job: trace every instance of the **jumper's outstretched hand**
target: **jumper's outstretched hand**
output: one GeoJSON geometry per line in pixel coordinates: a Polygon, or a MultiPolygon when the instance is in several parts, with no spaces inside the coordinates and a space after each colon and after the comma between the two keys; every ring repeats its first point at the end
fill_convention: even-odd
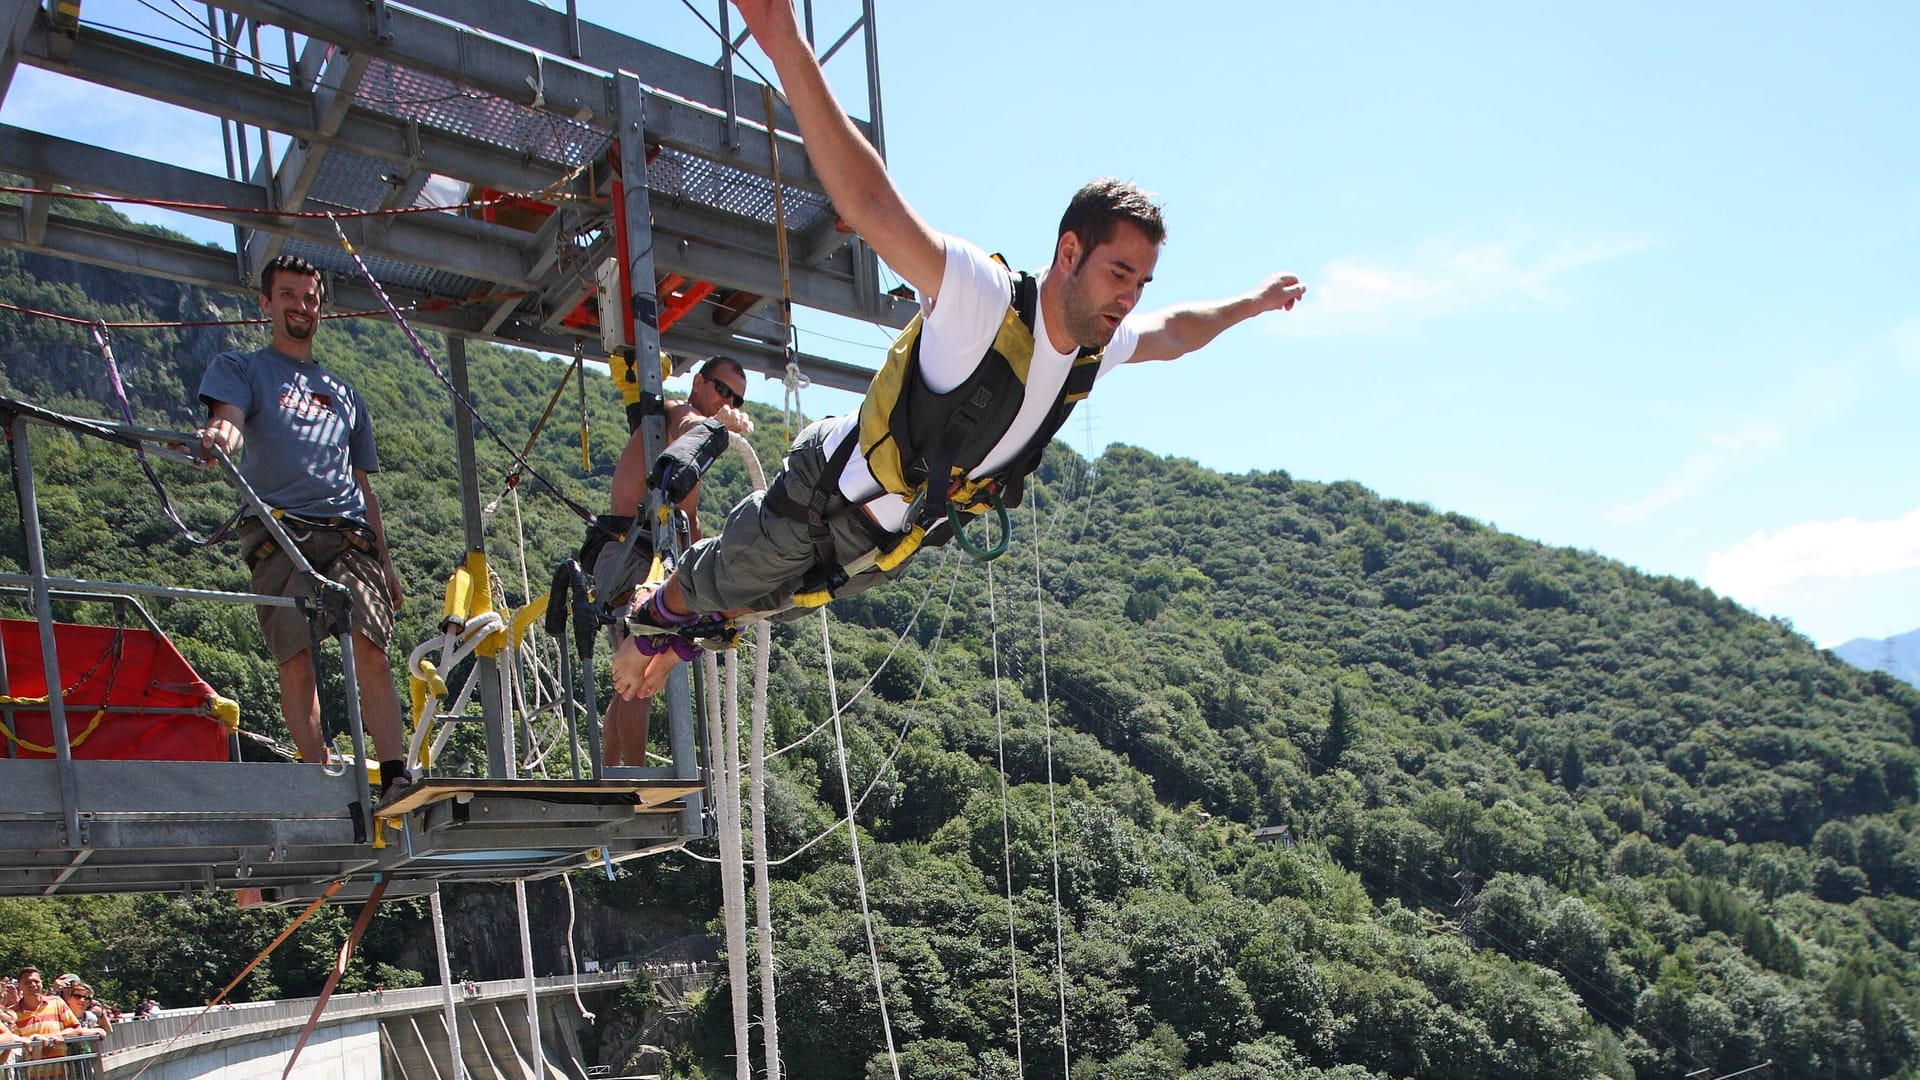
{"type": "Polygon", "coordinates": [[[764,40],[763,35],[769,31],[776,30],[784,24],[796,24],[792,0],[733,0],[734,5],[756,39],[764,40]]]}
{"type": "Polygon", "coordinates": [[[1271,276],[1263,282],[1258,291],[1262,305],[1267,310],[1291,311],[1295,304],[1304,297],[1306,287],[1294,274],[1278,273],[1271,276]]]}

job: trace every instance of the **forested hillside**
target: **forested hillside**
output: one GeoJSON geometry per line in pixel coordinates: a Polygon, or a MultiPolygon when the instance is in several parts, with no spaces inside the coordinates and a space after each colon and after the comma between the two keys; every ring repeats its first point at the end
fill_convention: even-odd
{"type": "MultiPolygon", "coordinates": [[[[856,795],[866,883],[902,1076],[1063,1077],[1103,1078],[1673,1078],[1774,1064],[1760,1077],[1920,1076],[1913,953],[1920,932],[1920,843],[1915,834],[1920,691],[1847,664],[1690,582],[1648,576],[1594,553],[1544,547],[1445,511],[1272,471],[1226,475],[1119,445],[1092,461],[1056,445],[1016,522],[1011,554],[992,565],[929,551],[904,581],[833,606],[831,647],[856,795]]],[[[805,1078],[891,1076],[845,828],[774,871],[781,1031],[788,1072],[805,1078]]],[[[218,897],[0,902],[0,961],[99,972],[114,994],[158,992],[172,1004],[217,990],[286,915],[231,912],[218,897]]],[[[390,326],[366,320],[325,327],[319,356],[361,387],[375,413],[386,472],[378,482],[409,594],[395,653],[424,635],[461,537],[445,396],[390,326]]],[[[36,436],[53,565],[87,575],[238,586],[235,552],[186,550],[123,451],[36,436]]],[[[773,763],[767,818],[780,856],[832,830],[842,799],[820,622],[809,618],[777,630],[770,707],[780,744],[800,743],[773,763]]],[[[625,866],[618,881],[580,875],[590,956],[635,947],[628,913],[697,925],[718,910],[714,867],[672,855],[625,866]]],[[[0,299],[91,318],[205,318],[203,294],[0,252],[0,299]]],[[[0,313],[0,367],[9,393],[100,416],[112,412],[99,361],[79,332],[0,313]]],[[[273,677],[248,614],[173,603],[158,612],[208,679],[242,700],[249,727],[277,732],[273,677]]],[[[191,426],[196,377],[215,349],[257,331],[134,332],[114,337],[141,423],[191,426]]],[[[594,469],[582,476],[573,390],[535,458],[570,495],[598,507],[623,431],[610,389],[589,385],[594,469]]],[[[561,366],[474,347],[474,397],[516,449],[561,375],[561,366]]],[[[417,950],[422,914],[402,904],[378,922],[356,979],[396,986],[432,965],[417,950]]],[[[580,540],[576,521],[523,484],[522,518],[534,581],[580,540]]],[[[336,916],[248,986],[256,995],[307,989],[345,922],[336,916]]],[[[705,1041],[675,1058],[681,1074],[731,1075],[731,1022],[724,988],[703,1002],[705,1041]]],[[[217,523],[232,501],[203,475],[167,466],[174,501],[197,528],[217,523]]],[[[455,968],[488,977],[488,945],[497,906],[474,901],[456,923],[455,968]]],[[[520,601],[512,502],[492,522],[492,552],[520,601]]],[[[710,485],[709,526],[744,484],[729,462],[710,485]]],[[[16,513],[0,504],[0,560],[18,565],[16,513]]],[[[542,934],[543,970],[559,970],[563,909],[542,934]]],[[[761,454],[772,464],[782,424],[762,411],[761,454]]],[[[490,449],[481,471],[497,484],[506,456],[490,449]]]]}

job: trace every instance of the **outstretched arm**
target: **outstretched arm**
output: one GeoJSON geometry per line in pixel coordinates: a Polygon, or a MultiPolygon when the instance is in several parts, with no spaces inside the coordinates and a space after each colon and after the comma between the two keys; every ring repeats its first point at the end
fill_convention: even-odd
{"type": "Polygon", "coordinates": [[[1183,304],[1139,316],[1140,338],[1130,363],[1173,359],[1203,347],[1228,328],[1264,312],[1276,310],[1290,311],[1305,293],[1305,286],[1292,274],[1274,274],[1249,294],[1223,300],[1183,304]]]}
{"type": "Polygon", "coordinates": [[[820,67],[799,28],[791,0],[734,0],[755,40],[772,61],[804,139],[807,155],[841,218],[857,232],[891,268],[924,296],[937,296],[945,268],[945,243],[917,214],[895,188],[878,154],[859,132],[834,97],[820,67]]]}

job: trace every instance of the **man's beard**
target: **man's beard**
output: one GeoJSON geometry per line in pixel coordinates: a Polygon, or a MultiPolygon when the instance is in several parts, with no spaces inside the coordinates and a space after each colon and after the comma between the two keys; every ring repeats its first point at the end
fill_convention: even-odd
{"type": "Polygon", "coordinates": [[[1103,348],[1111,341],[1116,329],[1106,323],[1088,296],[1081,272],[1077,271],[1067,276],[1062,289],[1065,328],[1075,344],[1083,348],[1103,348]]]}
{"type": "Polygon", "coordinates": [[[308,319],[297,323],[292,317],[283,318],[283,325],[288,336],[295,340],[306,340],[312,337],[316,324],[316,320],[308,319]]]}

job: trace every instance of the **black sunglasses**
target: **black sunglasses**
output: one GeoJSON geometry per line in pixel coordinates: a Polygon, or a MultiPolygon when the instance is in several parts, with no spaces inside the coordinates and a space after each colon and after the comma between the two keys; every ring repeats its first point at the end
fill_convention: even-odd
{"type": "Polygon", "coordinates": [[[701,375],[720,393],[724,400],[733,407],[738,408],[744,405],[744,396],[734,391],[722,381],[709,374],[701,375]]]}

